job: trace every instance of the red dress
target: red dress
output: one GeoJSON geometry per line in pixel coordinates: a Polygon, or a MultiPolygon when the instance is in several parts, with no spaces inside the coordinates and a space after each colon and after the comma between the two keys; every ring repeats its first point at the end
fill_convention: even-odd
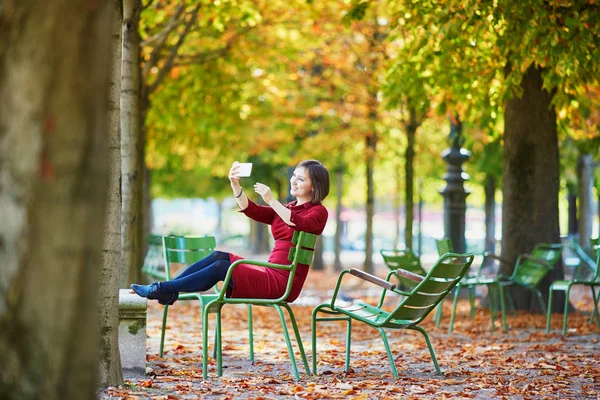
{"type": "MultiPolygon", "coordinates": [[[[296,201],[286,204],[285,207],[291,210],[291,220],[296,226],[288,226],[271,207],[258,205],[249,200],[248,207],[241,211],[247,216],[255,221],[271,225],[271,232],[276,242],[267,262],[288,265],[292,263],[288,259],[289,249],[295,245],[291,243],[294,230],[304,231],[310,233],[320,235],[323,231],[327,221],[328,215],[326,208],[320,204],[314,205],[307,202],[296,207],[296,201]]],[[[289,274],[289,271],[245,264],[235,267],[232,274],[234,286],[228,296],[234,298],[263,298],[272,299],[280,297],[285,291],[289,274]]],[[[291,303],[298,297],[308,273],[309,266],[305,264],[298,264],[290,293],[286,300],[291,303]]],[[[243,258],[231,253],[229,258],[232,263],[243,258]]]]}

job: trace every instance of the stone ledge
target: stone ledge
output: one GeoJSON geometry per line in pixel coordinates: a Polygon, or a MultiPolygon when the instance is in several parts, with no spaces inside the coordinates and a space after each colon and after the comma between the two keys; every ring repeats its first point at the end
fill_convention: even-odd
{"type": "Polygon", "coordinates": [[[145,375],[146,367],[146,329],[147,303],[146,299],[138,296],[129,289],[120,289],[119,296],[119,344],[122,366],[125,377],[139,377],[145,375]]]}

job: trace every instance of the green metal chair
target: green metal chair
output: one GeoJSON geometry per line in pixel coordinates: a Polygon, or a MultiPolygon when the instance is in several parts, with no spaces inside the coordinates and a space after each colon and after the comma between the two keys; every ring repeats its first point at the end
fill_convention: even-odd
{"type": "MultiPolygon", "coordinates": [[[[492,321],[492,328],[494,325],[495,303],[495,292],[499,293],[501,310],[503,325],[503,330],[507,330],[505,299],[504,287],[515,285],[534,292],[537,296],[544,314],[546,311],[546,306],[544,302],[542,294],[537,287],[541,281],[552,269],[561,256],[561,244],[553,244],[541,243],[536,246],[530,254],[524,254],[519,256],[516,262],[511,276],[499,275],[493,278],[482,278],[480,277],[468,278],[460,282],[457,286],[457,290],[463,287],[476,286],[487,286],[490,303],[490,313],[492,321]]],[[[457,302],[457,296],[455,296],[449,329],[449,333],[452,333],[457,302]]],[[[514,304],[508,292],[508,298],[514,310],[514,304]]]]}
{"type": "Polygon", "coordinates": [[[344,270],[339,275],[332,299],[315,307],[312,314],[312,361],[313,373],[317,376],[317,338],[316,321],[337,321],[342,320],[347,322],[346,361],[344,370],[349,371],[351,340],[351,322],[355,320],[366,324],[378,330],[381,335],[394,377],[399,377],[384,329],[409,329],[419,331],[424,337],[437,373],[441,373],[432,345],[426,330],[419,325],[427,316],[443,299],[463,277],[473,260],[473,254],[461,254],[447,253],[440,258],[426,275],[422,276],[400,269],[389,272],[385,280],[356,269],[344,270]],[[376,306],[360,301],[348,305],[336,303],[343,277],[349,273],[383,288],[379,302],[376,306]],[[398,289],[395,284],[390,282],[392,276],[400,276],[417,281],[416,286],[409,292],[398,289]],[[391,311],[386,311],[382,307],[388,293],[401,296],[398,305],[391,311]],[[320,312],[329,315],[325,317],[317,316],[320,312]]]}
{"type": "MultiPolygon", "coordinates": [[[[215,250],[216,244],[216,239],[212,236],[199,237],[181,236],[163,236],[162,243],[164,264],[163,275],[162,279],[160,276],[161,271],[157,269],[153,269],[153,277],[163,280],[171,280],[172,275],[171,271],[173,264],[178,264],[182,266],[180,270],[211,254],[215,250]]],[[[216,299],[220,291],[216,284],[213,289],[215,293],[180,293],[178,300],[197,300],[200,304],[200,317],[206,314],[206,307],[209,301],[216,299]]],[[[159,357],[163,357],[164,344],[169,306],[165,305],[163,311],[163,315],[160,346],[159,351],[159,357]]],[[[248,306],[249,333],[250,349],[250,359],[254,360],[252,329],[252,313],[251,306],[248,306]]],[[[218,331],[214,337],[219,337],[218,331]]],[[[220,329],[218,324],[216,330],[220,329]]]]}
{"type": "MultiPolygon", "coordinates": [[[[569,297],[571,288],[576,285],[588,286],[592,292],[594,306],[594,310],[589,321],[593,322],[594,317],[598,315],[598,301],[600,296],[597,297],[595,287],[600,285],[600,245],[595,245],[594,250],[596,258],[595,263],[578,244],[572,243],[571,245],[581,260],[576,267],[572,279],[568,280],[558,280],[551,283],[549,291],[546,331],[547,334],[550,330],[551,315],[552,307],[551,309],[553,294],[554,291],[565,291],[565,298],[563,316],[563,335],[567,334],[567,324],[569,305],[569,297]]],[[[599,328],[600,326],[600,318],[596,318],[599,328]]]]}
{"type": "MultiPolygon", "coordinates": [[[[470,309],[470,318],[474,320],[476,308],[475,300],[476,300],[476,289],[475,285],[464,284],[468,281],[485,279],[486,277],[483,272],[486,267],[496,262],[508,263],[500,257],[488,252],[484,252],[482,260],[475,274],[467,273],[463,279],[454,289],[454,298],[456,299],[462,287],[468,289],[470,309]]],[[[437,239],[436,242],[437,251],[440,256],[444,254],[452,251],[452,241],[448,238],[444,238],[442,239],[437,239]]],[[[495,298],[493,295],[493,291],[488,291],[488,298],[491,314],[491,321],[492,331],[495,329],[494,324],[495,302],[495,298]]],[[[442,307],[442,303],[439,304],[435,316],[436,326],[438,329],[441,323],[442,307]]],[[[452,333],[453,322],[451,322],[449,329],[449,333],[452,333]]]]}
{"type": "MultiPolygon", "coordinates": [[[[275,264],[266,262],[245,259],[234,262],[228,271],[222,287],[227,287],[231,278],[233,270],[240,264],[247,264],[289,271],[289,276],[285,292],[278,299],[242,298],[228,298],[225,291],[220,292],[217,297],[206,304],[208,311],[216,313],[217,324],[216,353],[218,376],[222,376],[221,316],[221,308],[227,304],[243,304],[274,307],[279,315],[294,375],[296,380],[300,379],[284,315],[283,308],[288,311],[300,353],[307,375],[310,375],[310,371],[296,321],[293,311],[285,300],[290,294],[296,270],[298,264],[311,264],[316,243],[319,236],[310,233],[295,231],[291,242],[296,246],[290,249],[288,258],[291,262],[291,265],[275,264]]],[[[203,379],[207,378],[208,367],[207,360],[207,329],[208,313],[204,313],[203,318],[203,379]]]]}
{"type": "MultiPolygon", "coordinates": [[[[402,269],[422,276],[425,276],[427,272],[421,267],[420,259],[410,250],[401,249],[389,250],[384,249],[379,251],[387,267],[393,271],[398,269],[402,269]]],[[[404,289],[410,289],[415,286],[415,282],[409,279],[403,277],[399,277],[400,282],[404,289]]]]}

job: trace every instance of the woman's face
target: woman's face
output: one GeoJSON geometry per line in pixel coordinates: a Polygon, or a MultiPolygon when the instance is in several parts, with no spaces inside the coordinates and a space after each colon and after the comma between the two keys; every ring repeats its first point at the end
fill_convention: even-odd
{"type": "Polygon", "coordinates": [[[304,201],[310,201],[312,198],[312,193],[313,189],[311,181],[307,170],[303,167],[297,167],[294,172],[290,180],[291,185],[291,189],[290,194],[295,197],[304,201]]]}

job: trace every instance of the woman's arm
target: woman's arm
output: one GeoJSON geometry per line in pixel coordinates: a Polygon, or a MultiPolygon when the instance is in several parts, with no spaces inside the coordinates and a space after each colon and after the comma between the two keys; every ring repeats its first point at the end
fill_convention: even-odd
{"type": "Polygon", "coordinates": [[[248,198],[245,194],[239,182],[240,177],[239,176],[239,162],[235,160],[229,172],[229,178],[233,192],[234,197],[237,203],[241,210],[245,210],[248,206],[248,198]]]}
{"type": "Polygon", "coordinates": [[[291,222],[291,211],[273,197],[271,190],[268,186],[257,182],[254,187],[256,193],[260,194],[263,199],[279,216],[285,223],[291,226],[295,226],[295,224],[291,222]]]}

